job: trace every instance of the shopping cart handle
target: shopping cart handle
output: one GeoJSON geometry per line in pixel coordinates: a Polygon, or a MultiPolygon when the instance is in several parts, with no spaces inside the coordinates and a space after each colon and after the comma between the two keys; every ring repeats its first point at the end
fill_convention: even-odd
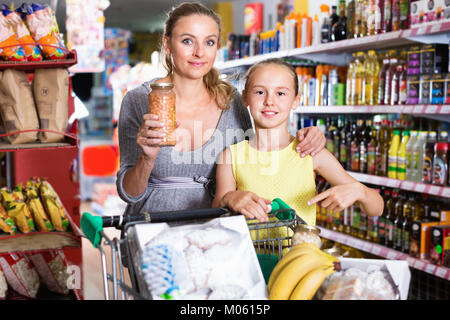
{"type": "Polygon", "coordinates": [[[103,221],[102,217],[98,216],[92,216],[89,212],[85,212],[82,216],[80,221],[80,225],[83,232],[86,236],[91,242],[96,249],[100,243],[102,238],[101,233],[103,230],[103,221]]]}

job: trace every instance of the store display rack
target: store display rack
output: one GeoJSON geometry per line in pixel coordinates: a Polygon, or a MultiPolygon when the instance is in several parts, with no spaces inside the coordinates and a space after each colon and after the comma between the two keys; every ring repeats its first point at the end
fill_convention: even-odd
{"type": "Polygon", "coordinates": [[[425,104],[427,105],[397,105],[391,106],[381,105],[367,106],[363,105],[359,106],[311,106],[297,107],[294,111],[295,113],[308,114],[384,114],[396,113],[400,114],[421,115],[427,114],[442,115],[450,115],[450,105],[425,104]]]}
{"type": "Polygon", "coordinates": [[[350,175],[360,182],[365,183],[393,188],[397,188],[403,190],[415,192],[423,194],[427,194],[444,198],[450,199],[450,187],[446,186],[442,186],[424,183],[412,181],[394,179],[386,177],[371,175],[357,172],[347,171],[350,175]]]}
{"type": "Polygon", "coordinates": [[[18,62],[10,61],[12,62],[4,61],[0,61],[0,70],[11,69],[19,70],[28,72],[32,72],[37,69],[46,68],[68,68],[76,64],[77,64],[77,54],[75,50],[72,50],[68,52],[66,59],[52,60],[45,60],[34,62],[27,62],[29,61],[24,62],[20,61],[18,62]]]}
{"type": "Polygon", "coordinates": [[[433,264],[425,260],[417,259],[405,253],[374,243],[370,242],[345,234],[327,229],[323,227],[319,227],[321,231],[320,236],[327,239],[352,247],[371,254],[391,260],[406,260],[410,267],[427,273],[446,280],[450,280],[450,269],[446,267],[433,264]]]}
{"type": "Polygon", "coordinates": [[[222,62],[216,62],[215,67],[220,70],[223,70],[252,65],[260,61],[270,58],[282,58],[293,57],[309,59],[314,58],[315,61],[326,63],[332,63],[335,65],[347,65],[351,57],[351,52],[355,51],[376,50],[403,46],[417,42],[441,42],[443,38],[448,44],[448,38],[445,33],[450,31],[450,20],[446,20],[418,25],[406,30],[394,31],[360,38],[344,40],[289,50],[279,51],[262,55],[222,62]]]}

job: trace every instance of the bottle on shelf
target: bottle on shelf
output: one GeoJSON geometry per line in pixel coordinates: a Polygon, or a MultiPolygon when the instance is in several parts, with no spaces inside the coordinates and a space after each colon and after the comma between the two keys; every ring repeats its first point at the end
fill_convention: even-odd
{"type": "Polygon", "coordinates": [[[395,206],[396,202],[398,199],[398,191],[399,190],[395,189],[392,192],[392,197],[387,200],[386,205],[386,211],[387,209],[385,220],[385,246],[392,248],[393,248],[394,244],[394,234],[395,212],[395,206]]]}
{"type": "Polygon", "coordinates": [[[380,105],[384,105],[385,90],[386,80],[386,72],[389,68],[390,64],[390,57],[389,52],[387,52],[382,59],[382,63],[379,74],[378,89],[377,100],[377,104],[380,105]]]}
{"type": "Polygon", "coordinates": [[[420,182],[422,181],[423,161],[425,149],[425,145],[427,140],[428,135],[428,131],[420,131],[419,134],[417,142],[413,147],[412,155],[413,159],[413,165],[415,168],[413,179],[413,181],[420,182]]]}
{"type": "Polygon", "coordinates": [[[384,3],[384,22],[382,26],[382,31],[383,33],[392,31],[392,1],[394,0],[382,0],[384,3]]]}
{"type": "Polygon", "coordinates": [[[368,215],[362,210],[360,210],[360,219],[359,228],[358,237],[363,240],[367,240],[368,232],[368,215]]]}
{"type": "Polygon", "coordinates": [[[367,13],[368,11],[367,26],[367,35],[373,35],[381,33],[381,12],[379,4],[383,1],[380,0],[369,0],[368,3],[368,8],[367,13]]]}
{"type": "Polygon", "coordinates": [[[376,165],[376,170],[375,174],[378,176],[387,176],[388,170],[388,160],[390,144],[389,134],[388,127],[388,120],[383,118],[381,126],[379,130],[379,134],[378,143],[376,149],[376,158],[377,156],[376,165]]]}
{"type": "Polygon", "coordinates": [[[391,190],[389,189],[385,189],[383,194],[384,206],[382,215],[378,218],[378,243],[384,245],[385,245],[386,239],[385,240],[386,234],[386,229],[385,231],[386,223],[386,218],[388,210],[387,203],[388,200],[391,199],[391,190]]]}
{"type": "Polygon", "coordinates": [[[363,121],[362,126],[360,132],[359,154],[359,172],[363,173],[367,173],[368,159],[368,147],[370,140],[370,131],[370,129],[363,121]],[[367,133],[369,133],[368,137],[367,133]]]}
{"type": "Polygon", "coordinates": [[[395,210],[394,231],[394,243],[393,248],[396,250],[401,251],[402,247],[402,228],[404,216],[403,215],[403,206],[405,202],[405,197],[403,193],[399,191],[399,195],[397,200],[395,204],[395,210]]]}
{"type": "Polygon", "coordinates": [[[414,2],[413,1],[407,0],[400,0],[400,29],[408,29],[410,26],[410,2],[414,2]]]}
{"type": "MultiPolygon", "coordinates": [[[[366,240],[376,243],[378,243],[379,239],[378,238],[379,231],[378,230],[378,223],[379,217],[377,216],[367,216],[368,225],[367,232],[366,240]]],[[[381,189],[378,188],[376,189],[379,194],[381,194],[381,189]]]]}
{"type": "Polygon", "coordinates": [[[380,68],[377,56],[374,50],[369,50],[364,63],[364,68],[366,72],[363,85],[364,91],[364,104],[369,105],[375,105],[377,102],[378,91],[378,87],[380,68]]]}
{"type": "Polygon", "coordinates": [[[332,6],[332,13],[330,17],[330,20],[328,32],[328,41],[332,41],[332,26],[337,23],[339,19],[339,15],[337,13],[337,6],[332,6]]]}
{"type": "Polygon", "coordinates": [[[326,149],[332,154],[334,154],[334,125],[330,118],[327,118],[326,122],[327,122],[325,133],[326,143],[326,149]]]}
{"type": "Polygon", "coordinates": [[[355,11],[355,1],[357,0],[349,0],[347,6],[346,14],[347,18],[347,39],[351,39],[353,38],[355,33],[354,31],[355,11]]]}
{"type": "Polygon", "coordinates": [[[339,3],[339,16],[338,20],[332,27],[332,41],[338,41],[347,39],[347,18],[345,15],[345,0],[340,0],[339,3]]]}
{"type": "Polygon", "coordinates": [[[358,119],[354,127],[352,133],[352,138],[350,146],[351,158],[351,170],[355,172],[359,172],[360,166],[360,151],[361,135],[360,131],[362,126],[363,120],[358,119]]]}
{"type": "Polygon", "coordinates": [[[353,205],[351,211],[351,219],[352,223],[351,234],[353,237],[359,237],[360,224],[361,214],[361,210],[357,205],[353,205]]]}
{"type": "Polygon", "coordinates": [[[403,208],[403,212],[402,235],[402,242],[401,251],[408,254],[410,249],[409,244],[410,246],[410,239],[412,222],[414,217],[417,210],[417,204],[415,201],[414,196],[411,192],[408,197],[408,200],[404,203],[403,208]]]}
{"type": "Polygon", "coordinates": [[[400,0],[392,0],[391,15],[392,23],[391,21],[392,31],[396,31],[400,30],[400,0]]]}
{"type": "Polygon", "coordinates": [[[437,185],[446,186],[448,183],[448,162],[449,156],[448,158],[449,142],[437,142],[434,147],[433,169],[432,178],[432,183],[437,185]]]}
{"type": "Polygon", "coordinates": [[[346,102],[345,100],[346,105],[353,105],[353,99],[352,95],[353,89],[353,81],[355,69],[356,52],[352,54],[352,59],[349,64],[347,71],[346,84],[346,102]]]}
{"type": "Polygon", "coordinates": [[[406,145],[406,180],[413,181],[416,174],[416,169],[415,164],[413,160],[413,151],[417,142],[418,131],[416,130],[411,130],[410,137],[406,145]]]}
{"type": "Polygon", "coordinates": [[[347,135],[351,128],[350,127],[350,121],[345,121],[345,125],[340,129],[339,135],[340,137],[339,160],[341,164],[346,170],[350,170],[350,169],[347,165],[347,159],[350,153],[347,147],[347,135]]]}
{"type": "Polygon", "coordinates": [[[428,137],[426,144],[425,142],[424,151],[423,163],[422,172],[422,182],[425,183],[432,183],[432,172],[433,166],[434,150],[434,146],[436,142],[436,135],[437,137],[436,131],[430,131],[428,137]]]}
{"type": "Polygon", "coordinates": [[[353,162],[352,156],[352,152],[351,147],[354,136],[354,133],[356,129],[356,121],[352,119],[350,124],[349,129],[346,133],[346,143],[347,157],[346,169],[348,170],[352,170],[352,160],[353,162]]]}
{"type": "Polygon", "coordinates": [[[406,168],[407,160],[406,147],[409,140],[410,135],[410,131],[408,130],[403,130],[402,135],[401,143],[400,144],[397,155],[397,171],[396,178],[400,180],[406,180],[406,168]]]}
{"type": "Polygon", "coordinates": [[[389,67],[386,71],[385,78],[384,100],[384,105],[390,105],[391,101],[392,87],[392,81],[394,77],[395,71],[396,73],[398,63],[398,59],[394,50],[392,50],[388,52],[390,53],[389,67]]]}
{"type": "Polygon", "coordinates": [[[356,55],[355,63],[355,67],[352,88],[352,105],[364,105],[364,100],[363,87],[363,83],[365,76],[364,62],[365,56],[364,52],[360,51],[356,55]]]}
{"type": "Polygon", "coordinates": [[[364,13],[364,0],[355,0],[354,22],[354,38],[356,38],[361,37],[362,33],[362,17],[364,13]]]}
{"type": "Polygon", "coordinates": [[[398,130],[394,130],[393,133],[393,137],[389,148],[388,167],[388,177],[394,179],[398,178],[397,177],[397,158],[398,150],[400,142],[400,131],[398,130]]]}
{"type": "MultiPolygon", "coordinates": [[[[368,146],[368,150],[367,173],[371,175],[375,175],[376,174],[377,154],[377,148],[379,143],[382,143],[377,139],[379,139],[379,135],[378,134],[379,130],[374,129],[370,129],[372,134],[368,146]]],[[[375,125],[377,126],[377,122],[375,125]]]]}
{"type": "Polygon", "coordinates": [[[339,120],[338,121],[337,125],[335,122],[333,125],[333,136],[334,154],[335,158],[339,160],[340,156],[340,130],[344,125],[344,120],[342,116],[339,116],[337,120],[339,120]]]}

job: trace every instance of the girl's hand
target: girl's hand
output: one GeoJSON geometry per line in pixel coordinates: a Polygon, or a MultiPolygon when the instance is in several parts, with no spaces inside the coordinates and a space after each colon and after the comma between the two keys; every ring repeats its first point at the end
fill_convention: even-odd
{"type": "Polygon", "coordinates": [[[298,153],[300,153],[302,158],[308,155],[313,156],[319,152],[325,147],[326,143],[326,139],[323,133],[319,129],[318,127],[312,126],[313,127],[308,127],[298,130],[296,134],[296,137],[299,142],[296,148],[298,153]]]}
{"type": "Polygon", "coordinates": [[[360,199],[362,198],[362,183],[357,182],[335,186],[317,195],[308,201],[308,206],[316,203],[320,203],[320,206],[328,209],[334,212],[339,212],[350,206],[360,199]]]}
{"type": "Polygon", "coordinates": [[[252,192],[246,191],[231,191],[226,193],[222,200],[223,204],[233,211],[238,212],[250,219],[256,219],[261,222],[267,222],[269,219],[267,213],[270,213],[268,206],[272,201],[265,199],[258,196],[252,192]]]}
{"type": "MultiPolygon", "coordinates": [[[[165,136],[164,134],[154,129],[163,127],[163,123],[158,120],[158,116],[153,114],[144,114],[142,122],[138,129],[137,138],[137,143],[142,150],[143,156],[151,160],[155,160],[158,154],[160,149],[159,145],[163,140],[165,136]]],[[[177,129],[179,127],[179,123],[177,121],[176,125],[177,129]]]]}

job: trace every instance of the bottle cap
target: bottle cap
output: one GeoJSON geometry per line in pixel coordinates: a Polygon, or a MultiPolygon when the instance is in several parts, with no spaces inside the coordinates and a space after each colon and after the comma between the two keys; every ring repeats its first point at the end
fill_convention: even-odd
{"type": "Polygon", "coordinates": [[[448,143],[444,142],[440,142],[435,144],[435,152],[440,151],[448,151],[449,148],[448,143]]]}

